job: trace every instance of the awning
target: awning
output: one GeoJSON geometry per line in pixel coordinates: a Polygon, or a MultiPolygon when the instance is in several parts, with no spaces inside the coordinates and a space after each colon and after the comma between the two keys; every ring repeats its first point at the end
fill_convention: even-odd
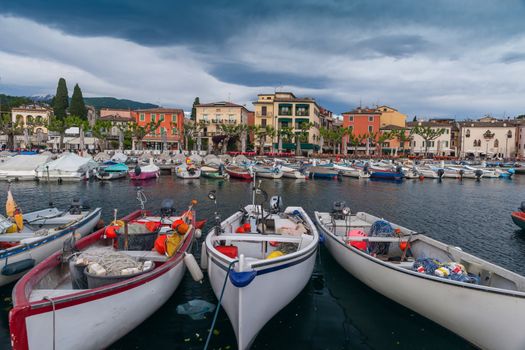
{"type": "Polygon", "coordinates": [[[308,123],[310,120],[307,118],[296,118],[295,121],[298,124],[304,123],[308,123]]]}
{"type": "Polygon", "coordinates": [[[308,104],[296,104],[296,108],[309,108],[310,105],[308,104]]]}
{"type": "MultiPolygon", "coordinates": [[[[319,150],[320,148],[319,146],[314,144],[308,143],[301,143],[301,149],[304,150],[319,150]]],[[[294,143],[283,143],[282,145],[282,149],[287,150],[295,150],[296,148],[296,144],[294,143]]]]}
{"type": "Polygon", "coordinates": [[[290,123],[292,122],[292,118],[278,118],[278,122],[285,122],[290,123]]]}

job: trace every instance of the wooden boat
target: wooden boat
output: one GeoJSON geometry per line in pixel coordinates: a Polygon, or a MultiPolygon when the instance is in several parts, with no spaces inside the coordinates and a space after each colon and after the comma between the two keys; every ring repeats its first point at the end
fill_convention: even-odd
{"type": "Polygon", "coordinates": [[[127,176],[129,170],[128,166],[122,163],[114,163],[112,164],[108,164],[105,166],[99,168],[95,174],[96,177],[100,180],[111,180],[121,178],[123,178],[127,176]]]}
{"type": "Polygon", "coordinates": [[[192,165],[181,165],[177,167],[176,168],[176,176],[183,179],[194,179],[199,178],[201,174],[201,170],[198,168],[192,165]]]}
{"type": "Polygon", "coordinates": [[[247,179],[249,180],[253,178],[253,172],[249,169],[246,168],[233,165],[229,165],[225,167],[226,171],[232,178],[247,179]]]}
{"type": "Polygon", "coordinates": [[[91,210],[82,206],[80,202],[74,202],[68,211],[62,211],[55,208],[50,208],[23,214],[23,228],[16,233],[7,233],[13,225],[13,222],[0,215],[0,264],[0,287],[18,279],[34,266],[58,250],[62,248],[65,241],[73,234],[84,236],[92,232],[100,219],[101,213],[101,207],[91,210]]]}
{"type": "Polygon", "coordinates": [[[525,334],[522,326],[525,321],[525,278],[517,274],[451,246],[395,224],[387,223],[394,231],[394,237],[371,236],[372,226],[381,219],[366,213],[360,212],[350,216],[350,209],[341,210],[336,209],[331,213],[315,212],[315,219],[327,249],[339,264],[355,277],[379,293],[432,320],[469,341],[478,347],[484,349],[516,350],[525,348],[525,334]],[[430,265],[425,267],[422,261],[430,261],[430,265]],[[434,258],[444,263],[439,265],[434,258]],[[380,251],[375,249],[383,245],[380,251]],[[447,275],[451,278],[438,277],[447,275]],[[443,262],[454,262],[447,265],[443,262]],[[442,266],[434,270],[433,263],[435,267],[442,266]]]}
{"type": "Polygon", "coordinates": [[[230,177],[228,173],[225,172],[224,167],[225,166],[220,165],[219,167],[205,166],[201,167],[201,176],[214,179],[227,179],[230,177]]]}
{"type": "MultiPolygon", "coordinates": [[[[172,256],[167,256],[149,248],[142,250],[116,250],[107,229],[102,229],[76,242],[75,248],[80,250],[80,255],[94,252],[94,248],[104,248],[112,254],[122,254],[132,260],[141,262],[141,271],[128,274],[123,271],[121,276],[97,276],[89,273],[91,264],[84,269],[77,270],[79,259],[75,256],[67,261],[62,258],[63,252],[57,252],[45,260],[18,282],[13,291],[13,308],[10,312],[9,319],[12,345],[14,350],[41,349],[101,349],[109,346],[141,323],[163,305],[176,290],[185,272],[188,255],[195,236],[194,219],[185,217],[187,231],[172,256]]],[[[145,212],[139,210],[121,219],[129,225],[139,225],[158,224],[156,232],[162,233],[169,229],[171,223],[182,218],[173,216],[166,217],[152,216],[145,212]]]]}
{"type": "Polygon", "coordinates": [[[144,180],[154,178],[158,178],[160,175],[160,168],[156,165],[153,163],[153,159],[150,159],[150,164],[143,166],[138,165],[131,171],[129,171],[129,175],[132,180],[144,180]]]}
{"type": "MultiPolygon", "coordinates": [[[[304,210],[299,207],[289,207],[282,211],[278,205],[272,205],[271,211],[261,210],[261,205],[247,205],[242,212],[237,212],[209,232],[205,241],[208,276],[214,292],[227,313],[237,338],[238,350],[248,349],[263,326],[301,291],[310,279],[315,263],[318,238],[317,230],[304,210]],[[224,293],[221,301],[221,292],[225,283],[224,293]]],[[[271,203],[281,203],[273,197],[271,203]]]]}

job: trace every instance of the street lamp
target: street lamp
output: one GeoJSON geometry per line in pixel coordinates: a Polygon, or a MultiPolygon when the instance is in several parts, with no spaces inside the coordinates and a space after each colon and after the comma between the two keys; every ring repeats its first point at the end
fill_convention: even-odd
{"type": "Polygon", "coordinates": [[[508,141],[511,137],[512,139],[512,132],[513,131],[509,130],[506,135],[507,136],[506,139],[505,156],[506,160],[508,157],[508,152],[507,154],[508,145],[508,141]]]}

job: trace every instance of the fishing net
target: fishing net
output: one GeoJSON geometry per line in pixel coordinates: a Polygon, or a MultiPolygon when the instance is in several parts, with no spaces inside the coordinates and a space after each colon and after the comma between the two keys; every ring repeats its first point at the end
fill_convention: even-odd
{"type": "MultiPolygon", "coordinates": [[[[371,226],[369,234],[370,237],[394,237],[394,230],[390,223],[386,221],[382,220],[376,220],[371,226]]],[[[376,242],[369,242],[369,250],[371,254],[384,255],[388,254],[390,243],[376,242]]]]}
{"type": "Polygon", "coordinates": [[[117,276],[121,275],[122,270],[130,268],[137,268],[141,271],[144,264],[124,253],[108,248],[96,248],[84,251],[77,256],[77,261],[82,258],[85,265],[97,263],[105,269],[107,276],[117,276]]]}
{"type": "Polygon", "coordinates": [[[455,262],[441,262],[438,258],[420,257],[414,263],[412,269],[419,272],[456,281],[468,283],[479,284],[480,280],[478,276],[468,273],[463,265],[455,262]]]}

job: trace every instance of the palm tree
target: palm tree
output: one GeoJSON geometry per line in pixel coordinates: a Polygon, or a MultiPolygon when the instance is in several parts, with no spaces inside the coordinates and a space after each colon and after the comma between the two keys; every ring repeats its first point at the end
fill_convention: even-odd
{"type": "Polygon", "coordinates": [[[325,127],[321,127],[319,131],[320,132],[321,140],[320,150],[322,154],[324,143],[326,141],[330,147],[331,144],[332,138],[332,129],[327,128],[325,127]]]}
{"type": "Polygon", "coordinates": [[[242,153],[246,152],[246,140],[250,129],[248,125],[244,124],[241,124],[237,126],[241,144],[241,151],[242,153]]]}
{"type": "Polygon", "coordinates": [[[259,125],[256,125],[254,129],[254,133],[256,136],[258,140],[259,146],[259,153],[261,156],[264,152],[264,146],[267,136],[271,136],[272,138],[272,143],[273,141],[273,137],[275,137],[276,133],[276,129],[270,126],[263,127],[259,125]]]}
{"type": "Polygon", "coordinates": [[[344,153],[342,148],[346,148],[346,144],[344,144],[343,139],[349,132],[349,128],[338,128],[336,129],[331,131],[331,135],[334,147],[333,148],[333,153],[335,156],[337,146],[340,145],[339,152],[339,154],[344,153]]]}
{"type": "Polygon", "coordinates": [[[298,156],[302,154],[301,146],[301,142],[308,142],[308,132],[314,124],[310,122],[305,122],[300,124],[300,132],[296,133],[295,139],[296,143],[296,155],[299,155],[298,156]]]}
{"type": "Polygon", "coordinates": [[[279,144],[278,148],[280,153],[282,150],[282,145],[283,141],[287,141],[285,142],[290,143],[292,142],[292,136],[294,135],[293,130],[292,128],[288,127],[281,127],[278,132],[279,138],[279,144]]]}
{"type": "MultiPolygon", "coordinates": [[[[403,128],[404,129],[401,129],[395,130],[391,132],[394,139],[397,139],[400,145],[401,151],[401,153],[404,153],[404,146],[407,141],[411,141],[412,137],[412,134],[410,133],[407,135],[406,131],[408,130],[403,128]]],[[[395,151],[395,155],[396,157],[398,153],[398,149],[396,147],[395,151]]]]}
{"type": "Polygon", "coordinates": [[[418,135],[422,137],[424,139],[425,143],[425,157],[427,156],[428,150],[429,142],[434,140],[445,133],[446,130],[443,128],[435,129],[431,127],[427,127],[417,126],[413,129],[413,133],[418,135]]]}
{"type": "Polygon", "coordinates": [[[220,124],[220,133],[221,133],[223,137],[221,143],[222,141],[222,154],[226,154],[227,150],[227,147],[230,140],[235,137],[238,136],[239,132],[237,125],[224,124],[220,124]]]}
{"type": "Polygon", "coordinates": [[[382,132],[380,131],[377,135],[376,145],[378,152],[380,156],[382,155],[382,151],[383,143],[387,140],[389,140],[393,138],[393,133],[391,132],[382,132]]]}

